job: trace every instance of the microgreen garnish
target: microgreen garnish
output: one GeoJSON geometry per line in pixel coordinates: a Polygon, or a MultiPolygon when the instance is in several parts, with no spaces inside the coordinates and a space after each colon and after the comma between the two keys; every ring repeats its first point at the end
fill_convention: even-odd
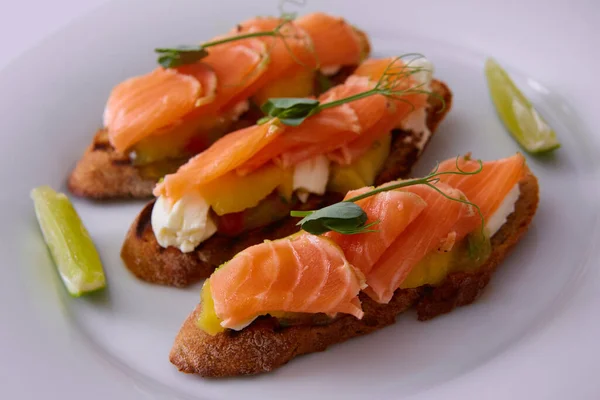
{"type": "MultiPolygon", "coordinates": [[[[380,78],[372,89],[343,98],[325,103],[321,103],[315,100],[310,102],[310,106],[307,106],[306,99],[300,98],[286,98],[284,102],[279,102],[280,99],[275,98],[269,99],[261,108],[267,117],[274,118],[280,118],[282,123],[286,125],[297,126],[307,118],[329,108],[335,107],[375,95],[382,95],[394,100],[406,102],[414,108],[413,104],[401,97],[405,95],[419,93],[431,95],[430,91],[422,90],[423,83],[407,89],[400,89],[399,86],[403,83],[403,79],[413,74],[427,70],[419,66],[411,66],[411,61],[424,56],[414,53],[395,57],[386,68],[380,78]],[[396,62],[407,57],[416,57],[407,62],[396,66],[396,62]],[[282,120],[280,116],[285,116],[282,120]]],[[[262,118],[262,122],[267,121],[268,118],[262,118]]]]}
{"type": "MultiPolygon", "coordinates": [[[[303,98],[273,98],[265,102],[261,108],[268,119],[275,117],[279,119],[283,124],[291,126],[296,126],[300,124],[309,116],[316,112],[320,104],[318,100],[303,98]]],[[[262,122],[262,118],[259,122],[262,122]]]]}
{"type": "Polygon", "coordinates": [[[488,257],[491,251],[491,242],[489,237],[484,230],[474,232],[468,236],[467,242],[468,246],[467,250],[468,256],[472,261],[479,263],[485,261],[488,257]]]}
{"type": "Polygon", "coordinates": [[[363,233],[376,223],[366,224],[367,216],[362,208],[353,202],[339,202],[316,211],[291,211],[292,217],[304,217],[301,222],[304,230],[314,234],[319,235],[329,231],[334,231],[346,234],[363,233]]]}
{"type": "Polygon", "coordinates": [[[154,51],[159,54],[158,63],[165,68],[172,68],[187,64],[193,63],[207,56],[208,53],[203,46],[182,46],[175,48],[158,48],[154,51]]]}
{"type": "Polygon", "coordinates": [[[291,20],[295,19],[297,16],[297,11],[287,11],[286,9],[286,5],[289,4],[300,7],[302,7],[306,6],[306,0],[281,0],[278,7],[279,7],[279,11],[282,18],[287,18],[291,20]]]}
{"type": "Polygon", "coordinates": [[[439,177],[445,175],[475,175],[483,169],[483,163],[478,159],[479,167],[476,171],[469,172],[462,170],[459,165],[459,156],[456,161],[456,171],[437,172],[438,166],[428,175],[422,178],[405,180],[394,184],[379,187],[354,197],[314,211],[291,211],[291,217],[304,217],[296,224],[304,230],[312,234],[319,235],[329,231],[333,231],[344,234],[352,234],[373,232],[372,227],[376,225],[379,221],[367,224],[367,215],[361,207],[354,203],[358,201],[375,195],[384,192],[416,185],[427,185],[448,199],[472,206],[478,213],[481,219],[481,235],[484,235],[484,217],[479,207],[464,198],[456,198],[448,195],[438,188],[435,184],[439,182],[439,177]]]}
{"type": "MultiPolygon", "coordinates": [[[[273,30],[246,33],[227,37],[220,39],[204,43],[198,46],[182,46],[174,48],[158,48],[154,51],[159,54],[158,63],[165,68],[174,68],[183,65],[195,63],[208,55],[208,51],[205,49],[227,43],[251,38],[264,37],[273,37],[280,38],[294,60],[300,64],[304,65],[296,56],[287,43],[287,39],[296,35],[294,30],[290,33],[284,34],[283,29],[295,19],[295,13],[284,13],[281,18],[281,22],[273,30]]],[[[308,40],[308,46],[315,56],[314,50],[309,38],[305,38],[308,40]]],[[[270,54],[271,48],[266,55],[270,54]]]]}

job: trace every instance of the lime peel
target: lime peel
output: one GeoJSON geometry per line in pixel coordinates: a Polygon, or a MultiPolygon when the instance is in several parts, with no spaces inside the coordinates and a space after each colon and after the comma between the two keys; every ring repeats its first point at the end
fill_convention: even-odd
{"type": "Polygon", "coordinates": [[[494,60],[490,58],[485,63],[485,72],[491,97],[500,119],[516,141],[528,152],[533,154],[546,153],[561,147],[555,133],[515,84],[504,69],[494,60]]]}
{"type": "Polygon", "coordinates": [[[67,290],[71,296],[76,297],[102,289],[106,286],[106,280],[102,265],[97,251],[88,232],[67,196],[56,192],[48,186],[42,186],[31,190],[31,197],[34,203],[35,213],[45,241],[49,249],[60,276],[67,290]]]}

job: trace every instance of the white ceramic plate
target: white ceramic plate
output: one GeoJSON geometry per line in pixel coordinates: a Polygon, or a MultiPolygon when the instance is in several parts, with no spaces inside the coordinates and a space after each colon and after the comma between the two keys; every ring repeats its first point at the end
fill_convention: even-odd
{"type": "Polygon", "coordinates": [[[598,240],[598,138],[590,128],[600,126],[597,108],[598,79],[592,74],[596,60],[592,45],[600,31],[592,26],[592,19],[600,10],[596,4],[528,4],[504,2],[484,7],[475,2],[313,1],[305,10],[319,9],[343,15],[369,33],[377,56],[422,51],[436,64],[436,76],[446,81],[455,93],[455,106],[418,166],[418,173],[428,171],[436,161],[469,151],[484,159],[504,157],[518,150],[496,117],[489,101],[482,68],[486,54],[497,56],[556,129],[564,146],[552,157],[528,160],[541,182],[541,206],[529,233],[498,271],[485,294],[473,305],[426,323],[417,322],[412,312],[402,316],[395,325],[376,333],[294,361],[273,373],[251,378],[212,381],[181,374],[167,361],[170,347],[181,322],[198,301],[199,286],[181,290],[148,285],[133,278],[122,265],[118,252],[127,228],[142,204],[137,202],[100,204],[76,200],[75,204],[99,248],[108,276],[109,290],[81,300],[69,298],[62,287],[39,234],[28,193],[34,187],[46,183],[64,191],[65,178],[98,127],[105,100],[112,86],[126,77],[149,70],[154,64],[154,46],[200,42],[253,15],[277,13],[276,2],[174,0],[159,2],[136,0],[106,5],[54,35],[0,72],[0,133],[2,140],[0,175],[6,188],[0,195],[0,240],[3,273],[0,282],[0,397],[15,399],[122,399],[405,398],[426,399],[449,398],[564,398],[591,399],[600,397],[600,382],[595,373],[600,350],[598,240]]]}

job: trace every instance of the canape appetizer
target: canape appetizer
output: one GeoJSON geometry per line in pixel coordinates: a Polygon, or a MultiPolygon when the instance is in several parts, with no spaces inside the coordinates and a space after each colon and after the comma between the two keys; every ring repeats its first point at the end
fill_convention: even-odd
{"type": "Polygon", "coordinates": [[[271,371],[299,355],[324,350],[330,345],[369,333],[394,323],[396,315],[414,306],[420,320],[426,320],[473,302],[482,292],[499,264],[527,230],[536,211],[538,200],[538,185],[521,154],[504,159],[481,163],[467,157],[445,161],[426,178],[390,182],[376,188],[370,187],[349,192],[344,201],[314,212],[307,212],[301,224],[305,230],[282,239],[266,241],[243,250],[232,259],[218,268],[204,283],[200,303],[184,323],[171,350],[170,359],[181,371],[209,377],[233,376],[271,371]]]}
{"type": "Polygon", "coordinates": [[[245,21],[229,32],[199,46],[157,50],[161,66],[148,74],[125,80],[112,90],[104,112],[103,128],[98,131],[93,141],[69,178],[69,188],[76,195],[93,198],[151,197],[154,186],[161,177],[176,170],[192,156],[204,150],[220,137],[229,132],[256,122],[258,107],[269,97],[303,97],[320,94],[328,83],[342,80],[370,53],[369,44],[365,35],[342,19],[321,13],[313,13],[296,19],[263,17],[245,21]]]}

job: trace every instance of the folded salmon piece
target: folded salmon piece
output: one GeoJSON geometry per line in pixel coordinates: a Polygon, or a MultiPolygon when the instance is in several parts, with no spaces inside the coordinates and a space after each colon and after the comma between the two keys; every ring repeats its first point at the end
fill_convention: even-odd
{"type": "Polygon", "coordinates": [[[307,234],[300,234],[286,238],[262,243],[248,248],[216,271],[208,280],[209,287],[202,290],[209,290],[215,313],[221,321],[220,327],[241,330],[259,316],[275,311],[297,313],[322,313],[332,315],[339,313],[346,313],[361,318],[363,314],[357,295],[364,286],[364,276],[348,262],[342,251],[335,243],[328,239],[307,234]]]}

